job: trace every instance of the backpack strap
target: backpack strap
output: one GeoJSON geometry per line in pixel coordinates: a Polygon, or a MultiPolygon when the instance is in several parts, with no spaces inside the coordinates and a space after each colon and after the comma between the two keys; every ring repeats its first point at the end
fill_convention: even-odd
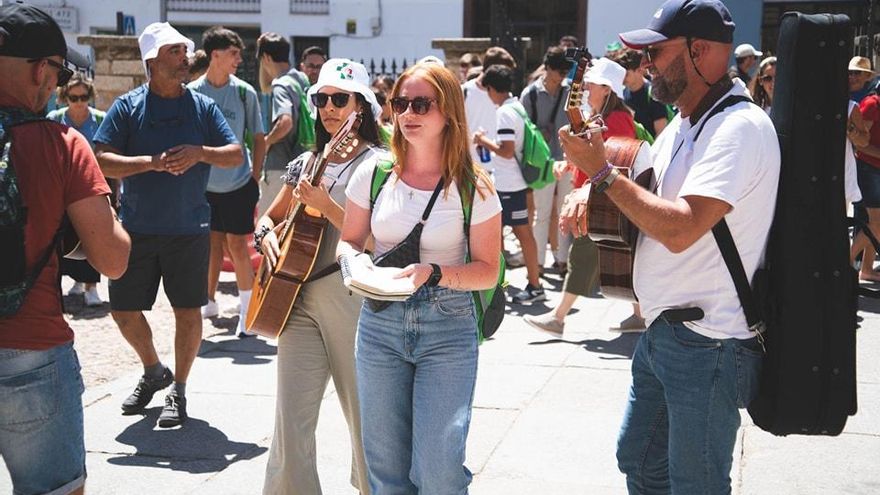
{"type": "Polygon", "coordinates": [[[370,210],[374,210],[375,203],[381,190],[387,181],[393,168],[394,161],[387,160],[379,160],[373,170],[371,179],[370,202],[370,210]]]}
{"type": "MultiPolygon", "coordinates": [[[[711,230],[733,281],[735,288],[746,318],[749,331],[755,332],[760,336],[763,331],[765,323],[759,307],[756,302],[737,248],[730,232],[726,219],[722,218],[711,230]]],[[[694,137],[694,141],[697,140],[709,119],[731,106],[743,102],[753,103],[750,98],[740,95],[731,95],[713,108],[706,117],[694,137]]]]}
{"type": "Polygon", "coordinates": [[[248,125],[248,116],[247,95],[247,91],[245,85],[239,85],[233,82],[233,84],[236,88],[238,92],[243,108],[244,113],[243,117],[244,127],[243,134],[245,135],[249,132],[248,125]]]}
{"type": "Polygon", "coordinates": [[[538,117],[537,102],[538,93],[537,86],[534,84],[529,87],[528,96],[529,94],[530,105],[531,111],[533,116],[529,116],[533,122],[537,122],[538,117]]]}

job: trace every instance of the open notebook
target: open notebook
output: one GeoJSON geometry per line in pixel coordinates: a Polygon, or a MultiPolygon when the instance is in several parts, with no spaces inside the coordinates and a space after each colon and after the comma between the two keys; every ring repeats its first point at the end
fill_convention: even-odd
{"type": "Polygon", "coordinates": [[[354,256],[344,256],[339,261],[344,284],[350,291],[375,300],[392,301],[404,301],[414,293],[416,289],[408,278],[393,278],[400,272],[402,268],[390,267],[379,267],[374,265],[369,255],[365,254],[361,254],[354,256]]]}

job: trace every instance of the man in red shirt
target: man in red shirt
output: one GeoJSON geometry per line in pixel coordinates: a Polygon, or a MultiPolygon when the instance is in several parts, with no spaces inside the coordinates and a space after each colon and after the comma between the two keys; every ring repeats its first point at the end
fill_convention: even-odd
{"type": "MultiPolygon", "coordinates": [[[[873,92],[860,101],[859,105],[865,127],[869,132],[869,144],[857,148],[857,181],[862,194],[862,206],[866,209],[868,216],[868,226],[875,236],[880,236],[880,125],[876,125],[880,119],[880,96],[873,92]]],[[[854,260],[861,251],[863,254],[859,278],[863,280],[880,281],[880,274],[873,269],[876,256],[875,251],[864,234],[860,232],[854,239],[851,254],[854,260]]]]}
{"type": "MultiPolygon", "coordinates": [[[[85,455],[83,436],[82,382],[71,330],[63,318],[55,236],[66,214],[80,239],[88,259],[97,270],[112,278],[121,276],[127,265],[130,243],[128,235],[114,217],[107,197],[110,191],[86,139],[74,129],[43,119],[43,111],[55,87],[65,84],[73,73],[66,63],[86,64],[79,54],[69,53],[61,30],[48,14],[32,6],[12,3],[0,7],[0,141],[4,150],[0,172],[5,184],[16,183],[19,194],[3,193],[2,219],[22,218],[26,221],[4,226],[0,241],[0,251],[6,255],[3,272],[19,272],[29,287],[20,306],[4,305],[0,323],[0,453],[10,473],[15,493],[82,493],[85,479],[85,455]],[[26,214],[9,214],[10,199],[26,214]]],[[[4,294],[14,293],[16,282],[4,273],[1,286],[4,294]]]]}

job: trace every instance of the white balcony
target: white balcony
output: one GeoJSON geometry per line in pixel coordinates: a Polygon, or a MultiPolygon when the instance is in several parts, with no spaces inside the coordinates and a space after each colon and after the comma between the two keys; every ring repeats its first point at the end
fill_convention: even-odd
{"type": "Polygon", "coordinates": [[[324,15],[329,14],[329,0],[290,0],[290,13],[295,14],[307,14],[324,15]]]}
{"type": "Polygon", "coordinates": [[[261,0],[165,0],[167,11],[186,12],[220,12],[243,13],[259,13],[261,8],[261,0]]]}

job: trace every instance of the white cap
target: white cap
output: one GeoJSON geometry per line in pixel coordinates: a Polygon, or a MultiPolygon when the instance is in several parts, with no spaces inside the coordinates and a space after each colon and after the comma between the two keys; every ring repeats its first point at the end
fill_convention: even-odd
{"type": "Polygon", "coordinates": [[[736,47],[734,51],[735,58],[741,58],[751,56],[759,57],[763,55],[763,53],[756,50],[751,44],[745,43],[747,44],[742,44],[736,47]]]}
{"type": "MultiPolygon", "coordinates": [[[[345,91],[361,94],[370,105],[374,119],[378,119],[383,112],[370,86],[370,80],[366,68],[361,64],[348,59],[336,58],[325,61],[321,69],[317,82],[308,89],[309,102],[311,107],[311,96],[327,85],[345,91]]],[[[317,109],[312,105],[312,117],[317,118],[317,109]]]]}
{"type": "Polygon", "coordinates": [[[167,22],[157,22],[147,26],[139,37],[138,40],[142,60],[146,72],[149,76],[146,61],[157,57],[160,48],[164,46],[178,44],[182,43],[186,45],[187,55],[192,56],[195,49],[194,42],[180,33],[167,22]]]}
{"type": "Polygon", "coordinates": [[[626,69],[612,60],[604,57],[594,61],[592,67],[584,74],[584,83],[592,83],[609,87],[619,98],[623,98],[624,87],[623,82],[626,75],[626,69]]]}

